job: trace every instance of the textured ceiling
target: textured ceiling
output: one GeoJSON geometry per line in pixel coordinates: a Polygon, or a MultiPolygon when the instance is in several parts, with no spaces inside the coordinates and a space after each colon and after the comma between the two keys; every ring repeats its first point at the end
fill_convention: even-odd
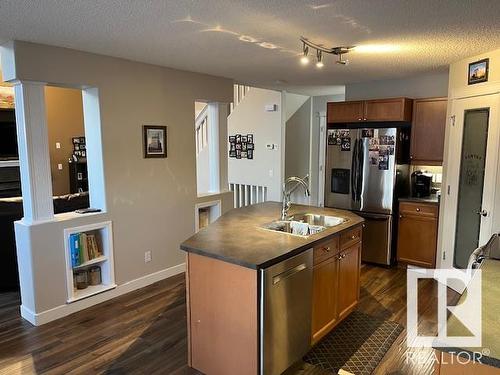
{"type": "Polygon", "coordinates": [[[55,45],[182,69],[233,78],[243,83],[282,89],[334,85],[407,76],[438,69],[444,70],[448,64],[459,59],[500,47],[500,0],[409,0],[405,1],[387,0],[190,0],[43,0],[0,0],[0,42],[15,39],[55,45]],[[349,66],[341,66],[333,63],[333,57],[328,57],[321,71],[312,66],[300,66],[297,55],[302,51],[298,38],[302,35],[327,46],[344,45],[356,45],[365,47],[348,55],[349,66]],[[370,51],[372,45],[382,45],[386,52],[380,53],[370,51]]]}

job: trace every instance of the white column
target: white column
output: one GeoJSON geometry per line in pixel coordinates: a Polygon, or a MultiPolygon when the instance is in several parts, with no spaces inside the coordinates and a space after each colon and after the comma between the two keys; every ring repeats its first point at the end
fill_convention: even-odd
{"type": "Polygon", "coordinates": [[[20,166],[24,216],[23,220],[28,224],[37,222],[50,220],[54,218],[50,163],[47,122],[46,118],[44,88],[46,84],[29,82],[17,82],[14,87],[15,93],[15,98],[17,133],[20,166]]]}
{"type": "Polygon", "coordinates": [[[218,121],[219,151],[219,187],[220,191],[228,191],[228,130],[227,120],[229,113],[229,107],[227,103],[218,103],[218,121]]]}
{"type": "Polygon", "coordinates": [[[208,103],[208,139],[209,171],[209,192],[220,192],[220,174],[219,137],[219,103],[208,103]]]}
{"type": "MultiPolygon", "coordinates": [[[[317,113],[317,117],[319,122],[319,157],[318,164],[319,162],[318,175],[318,190],[317,203],[319,207],[324,207],[324,195],[325,177],[326,159],[327,137],[327,125],[326,112],[322,111],[317,113]]],[[[313,178],[315,176],[310,176],[313,178]]]]}

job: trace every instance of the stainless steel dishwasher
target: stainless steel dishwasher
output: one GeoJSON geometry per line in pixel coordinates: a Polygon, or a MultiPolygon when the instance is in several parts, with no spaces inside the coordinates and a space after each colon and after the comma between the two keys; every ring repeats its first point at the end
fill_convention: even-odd
{"type": "Polygon", "coordinates": [[[305,354],[310,349],[311,331],[312,284],[313,250],[309,249],[300,254],[260,271],[261,283],[260,308],[260,374],[265,375],[279,375],[305,354]]]}

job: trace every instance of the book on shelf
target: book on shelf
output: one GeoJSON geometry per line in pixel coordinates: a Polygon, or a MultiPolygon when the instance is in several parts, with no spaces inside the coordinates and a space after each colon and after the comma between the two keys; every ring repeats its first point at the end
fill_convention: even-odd
{"type": "Polygon", "coordinates": [[[70,248],[71,262],[72,268],[77,267],[81,264],[80,261],[80,237],[78,233],[74,233],[76,234],[71,234],[69,238],[70,244],[70,248]]]}
{"type": "Polygon", "coordinates": [[[71,264],[73,268],[77,267],[103,255],[99,248],[96,238],[94,234],[80,233],[74,233],[69,236],[70,246],[71,264]]]}

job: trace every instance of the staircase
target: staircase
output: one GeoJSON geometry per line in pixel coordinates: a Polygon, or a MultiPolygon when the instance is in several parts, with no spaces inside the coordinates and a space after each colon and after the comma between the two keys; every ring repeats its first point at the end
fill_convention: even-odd
{"type": "Polygon", "coordinates": [[[238,104],[242,103],[241,102],[249,91],[250,91],[251,87],[246,85],[234,84],[233,87],[234,92],[233,93],[233,103],[231,103],[230,108],[230,114],[234,109],[238,104]]]}
{"type": "Polygon", "coordinates": [[[195,120],[195,125],[196,153],[197,157],[205,148],[208,144],[208,105],[206,105],[204,109],[198,115],[195,120]]]}

